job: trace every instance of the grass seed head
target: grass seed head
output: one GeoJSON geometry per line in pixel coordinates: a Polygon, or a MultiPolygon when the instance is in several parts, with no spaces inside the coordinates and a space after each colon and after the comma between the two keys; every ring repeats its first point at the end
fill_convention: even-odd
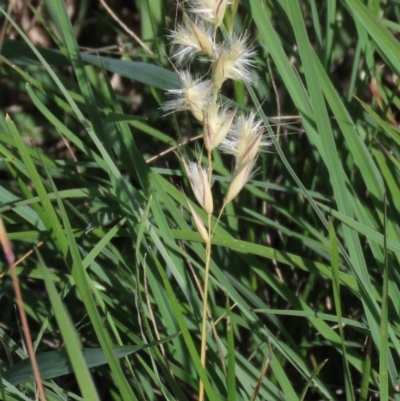
{"type": "Polygon", "coordinates": [[[202,168],[200,164],[196,162],[188,162],[184,161],[185,169],[191,185],[194,194],[197,200],[206,212],[208,214],[212,214],[213,210],[213,200],[210,185],[208,181],[208,177],[207,170],[202,168]]]}
{"type": "Polygon", "coordinates": [[[215,102],[210,102],[204,114],[203,129],[203,136],[206,149],[210,151],[220,145],[227,135],[232,125],[235,116],[236,110],[230,110],[226,107],[223,107],[215,102]]]}
{"type": "Polygon", "coordinates": [[[204,242],[208,243],[210,238],[207,230],[203,222],[200,217],[197,213],[193,208],[189,202],[188,203],[189,207],[192,214],[193,219],[195,223],[197,229],[204,242]]]}
{"type": "Polygon", "coordinates": [[[256,52],[247,44],[247,36],[231,35],[226,43],[219,44],[216,52],[217,56],[214,61],[213,66],[213,79],[217,88],[220,88],[225,80],[229,79],[251,83],[254,83],[254,77],[252,76],[251,69],[254,65],[252,58],[256,52]]]}
{"type": "Polygon", "coordinates": [[[230,0],[188,0],[189,6],[189,11],[194,14],[196,14],[201,18],[212,23],[215,27],[219,27],[222,23],[226,10],[227,5],[232,3],[230,0]]]}
{"type": "Polygon", "coordinates": [[[188,20],[183,24],[178,26],[176,30],[171,32],[170,36],[172,40],[171,42],[175,47],[172,56],[176,61],[178,65],[182,65],[192,61],[197,54],[202,53],[206,55],[211,59],[214,55],[213,31],[213,27],[206,27],[202,21],[198,20],[196,21],[188,20]]]}
{"type": "Polygon", "coordinates": [[[224,199],[224,203],[226,204],[232,201],[239,193],[252,176],[253,169],[256,159],[250,161],[245,165],[243,165],[240,169],[236,170],[233,176],[227,192],[224,199]]]}
{"type": "Polygon", "coordinates": [[[200,122],[203,122],[203,113],[214,90],[212,81],[208,80],[202,80],[198,78],[194,78],[188,71],[178,71],[178,75],[181,83],[181,88],[168,90],[169,95],[174,95],[175,99],[166,102],[163,108],[166,111],[171,111],[171,112],[188,110],[192,112],[193,116],[200,122]]]}
{"type": "Polygon", "coordinates": [[[256,116],[254,112],[247,116],[238,116],[230,132],[220,146],[220,150],[225,153],[233,155],[236,160],[236,170],[247,164],[251,161],[256,159],[259,153],[272,144],[272,141],[267,140],[264,134],[265,130],[262,120],[256,120],[256,116]]]}

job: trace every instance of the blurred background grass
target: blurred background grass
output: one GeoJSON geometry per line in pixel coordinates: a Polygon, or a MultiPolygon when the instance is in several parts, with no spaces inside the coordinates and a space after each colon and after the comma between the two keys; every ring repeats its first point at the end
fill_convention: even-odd
{"type": "MultiPolygon", "coordinates": [[[[176,87],[177,80],[168,58],[168,31],[183,14],[174,2],[165,0],[53,1],[12,1],[2,4],[2,47],[0,63],[0,209],[16,256],[19,279],[48,399],[157,400],[194,400],[199,376],[203,377],[208,400],[399,400],[400,226],[398,98],[400,3],[396,1],[325,1],[235,0],[225,19],[226,29],[251,35],[257,50],[255,88],[228,83],[222,91],[239,109],[258,109],[275,141],[274,150],[260,158],[258,173],[234,203],[229,206],[214,239],[207,366],[204,372],[199,362],[203,262],[204,250],[179,187],[191,194],[172,147],[183,141],[182,150],[195,158],[202,145],[195,138],[202,133],[186,114],[164,116],[160,108],[165,99],[165,89],[176,87]],[[91,367],[93,387],[81,380],[91,367]]],[[[1,400],[35,399],[35,388],[25,350],[13,289],[5,261],[2,266],[0,337],[1,400]]],[[[215,155],[215,190],[222,202],[231,168],[231,159],[215,155]]],[[[191,66],[200,73],[207,70],[202,63],[191,66]]]]}

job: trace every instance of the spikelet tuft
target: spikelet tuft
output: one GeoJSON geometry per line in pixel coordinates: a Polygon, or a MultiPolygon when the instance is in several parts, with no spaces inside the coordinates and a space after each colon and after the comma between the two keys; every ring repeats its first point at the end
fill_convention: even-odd
{"type": "Polygon", "coordinates": [[[252,58],[256,52],[248,45],[248,38],[245,36],[234,35],[230,36],[227,42],[218,45],[216,50],[217,56],[213,63],[213,79],[217,88],[220,89],[224,81],[228,79],[254,84],[254,78],[251,72],[251,68],[254,67],[254,62],[252,58]]]}
{"type": "Polygon", "coordinates": [[[224,204],[231,202],[239,193],[245,185],[251,178],[253,174],[253,170],[256,160],[255,158],[237,170],[235,172],[230,183],[229,187],[224,199],[224,204]]]}
{"type": "Polygon", "coordinates": [[[207,230],[202,220],[198,214],[194,209],[188,201],[188,204],[194,221],[197,229],[204,242],[209,242],[210,238],[207,230]]]}
{"type": "Polygon", "coordinates": [[[199,54],[204,54],[210,59],[214,58],[215,51],[215,47],[213,39],[213,27],[209,25],[207,27],[202,21],[198,19],[194,21],[187,19],[184,24],[178,26],[175,31],[171,31],[170,36],[172,40],[171,43],[174,47],[174,51],[171,57],[176,60],[177,65],[183,65],[190,62],[199,54]]]}
{"type": "Polygon", "coordinates": [[[213,101],[209,103],[207,108],[204,114],[203,129],[203,137],[205,146],[208,151],[210,151],[219,146],[225,138],[231,128],[235,115],[236,111],[222,106],[213,101]]]}
{"type": "Polygon", "coordinates": [[[217,28],[222,24],[223,20],[226,10],[227,5],[232,3],[228,0],[188,0],[189,6],[189,11],[194,14],[205,20],[210,22],[217,28]]]}
{"type": "Polygon", "coordinates": [[[272,144],[272,141],[266,139],[265,133],[265,128],[262,120],[256,120],[256,116],[255,113],[251,113],[247,116],[242,115],[237,117],[230,132],[220,146],[220,150],[225,153],[233,155],[236,161],[235,166],[236,170],[247,164],[251,161],[256,159],[259,153],[272,144]]]}
{"type": "Polygon", "coordinates": [[[214,91],[212,81],[208,80],[202,80],[199,78],[194,78],[189,71],[179,71],[178,74],[181,84],[181,89],[172,89],[168,90],[169,94],[175,97],[175,98],[165,103],[163,107],[163,110],[172,112],[188,110],[192,112],[193,116],[200,122],[202,122],[204,117],[203,113],[214,91]]]}
{"type": "Polygon", "coordinates": [[[209,182],[208,181],[208,175],[207,170],[202,168],[200,164],[196,162],[188,162],[184,160],[184,164],[186,172],[190,182],[193,192],[197,200],[206,212],[208,214],[212,214],[213,210],[213,199],[209,182]]]}

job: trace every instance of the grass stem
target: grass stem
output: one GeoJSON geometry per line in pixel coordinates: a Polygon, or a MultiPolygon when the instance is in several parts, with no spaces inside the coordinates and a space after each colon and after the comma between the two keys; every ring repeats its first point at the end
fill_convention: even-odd
{"type": "MultiPolygon", "coordinates": [[[[207,332],[207,320],[208,298],[209,272],[210,270],[211,248],[211,214],[208,215],[208,220],[209,240],[206,244],[206,250],[205,273],[204,278],[203,301],[202,321],[201,336],[201,347],[200,358],[202,366],[205,368],[206,360],[206,354],[207,332]]],[[[199,388],[199,394],[198,401],[204,401],[204,388],[203,383],[200,379],[199,388]]]]}

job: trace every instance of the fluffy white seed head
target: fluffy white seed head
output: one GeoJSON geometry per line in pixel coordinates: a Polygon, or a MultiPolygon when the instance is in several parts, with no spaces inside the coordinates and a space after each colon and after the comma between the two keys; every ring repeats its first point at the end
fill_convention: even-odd
{"type": "Polygon", "coordinates": [[[220,150],[225,153],[233,155],[236,160],[236,170],[247,164],[251,161],[256,159],[259,153],[272,144],[272,142],[266,139],[264,134],[265,130],[262,120],[256,120],[256,116],[254,113],[250,113],[247,117],[242,115],[237,117],[230,132],[220,146],[220,150]]]}
{"type": "Polygon", "coordinates": [[[194,21],[187,19],[186,22],[178,26],[176,30],[171,32],[170,36],[172,40],[171,42],[174,47],[174,52],[172,56],[176,61],[179,66],[190,62],[198,53],[207,55],[210,59],[213,58],[215,51],[215,47],[213,39],[213,26],[207,26],[200,20],[194,21]]]}
{"type": "Polygon", "coordinates": [[[189,6],[189,11],[194,14],[196,14],[201,18],[205,20],[213,23],[215,27],[219,27],[222,23],[226,10],[227,5],[232,3],[230,0],[188,0],[189,6]]]}
{"type": "Polygon", "coordinates": [[[169,94],[176,98],[167,102],[162,108],[166,111],[171,111],[171,112],[187,110],[191,111],[193,115],[199,122],[203,122],[203,113],[214,90],[212,81],[208,80],[202,80],[199,78],[195,78],[187,71],[178,71],[178,75],[181,83],[181,88],[168,90],[169,94]]]}
{"type": "Polygon", "coordinates": [[[204,114],[203,129],[203,136],[205,147],[209,151],[219,146],[225,138],[230,130],[235,116],[236,110],[231,110],[213,101],[209,103],[207,108],[204,114]]]}
{"type": "Polygon", "coordinates": [[[197,200],[206,212],[208,214],[212,214],[213,210],[213,200],[210,185],[208,181],[208,177],[207,170],[202,168],[197,162],[188,162],[184,161],[184,165],[194,194],[197,200]]]}
{"type": "Polygon", "coordinates": [[[254,79],[251,72],[251,69],[254,65],[252,58],[256,52],[248,45],[248,41],[246,36],[231,35],[228,41],[219,45],[216,52],[217,56],[213,64],[213,79],[216,86],[219,90],[225,80],[229,79],[246,82],[253,83],[254,79]]]}

